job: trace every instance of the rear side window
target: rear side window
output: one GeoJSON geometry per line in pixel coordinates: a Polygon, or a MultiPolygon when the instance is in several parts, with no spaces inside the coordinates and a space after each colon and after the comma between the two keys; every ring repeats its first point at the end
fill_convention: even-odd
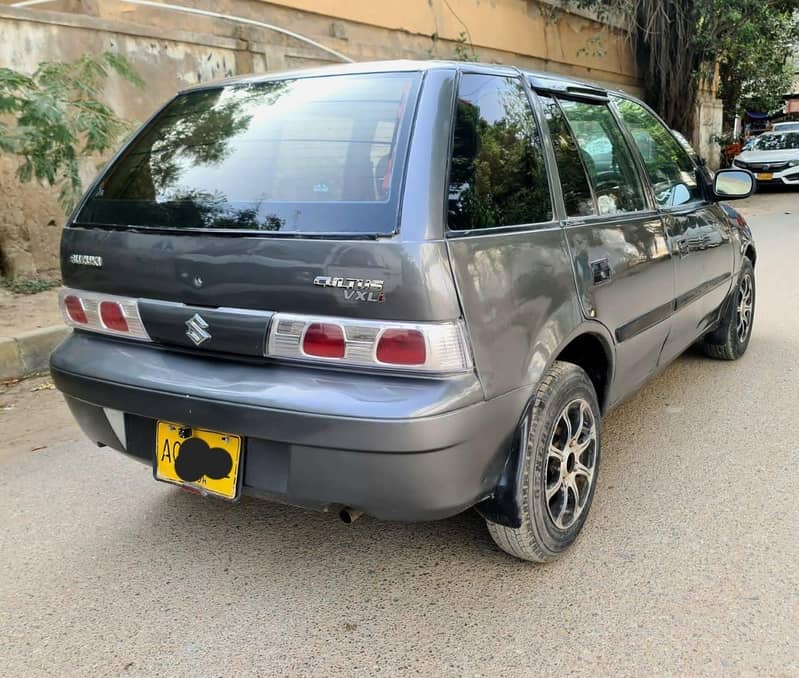
{"type": "Polygon", "coordinates": [[[76,220],[80,223],[168,228],[196,228],[329,233],[373,232],[388,233],[396,229],[400,182],[420,76],[417,72],[316,77],[221,87],[177,96],[138,136],[95,191],[76,220]]]}
{"type": "Polygon", "coordinates": [[[625,99],[618,98],[615,103],[624,124],[628,129],[643,159],[649,179],[653,186],[656,200],[659,205],[666,207],[675,206],[702,199],[702,191],[698,184],[694,162],[683,147],[666,127],[651,113],[638,103],[625,99]]]}
{"type": "Polygon", "coordinates": [[[463,74],[459,84],[448,192],[448,226],[454,230],[477,229],[544,222],[552,219],[551,199],[540,137],[527,95],[520,81],[515,78],[489,75],[463,74]]]}
{"type": "Polygon", "coordinates": [[[645,205],[644,194],[631,152],[625,141],[621,130],[607,105],[588,103],[571,100],[560,100],[559,102],[577,142],[596,197],[597,208],[599,215],[610,215],[643,210],[645,205]]]}
{"type": "Polygon", "coordinates": [[[548,127],[554,149],[567,217],[591,216],[596,212],[592,193],[576,141],[570,131],[561,110],[552,98],[541,96],[548,127]]]}

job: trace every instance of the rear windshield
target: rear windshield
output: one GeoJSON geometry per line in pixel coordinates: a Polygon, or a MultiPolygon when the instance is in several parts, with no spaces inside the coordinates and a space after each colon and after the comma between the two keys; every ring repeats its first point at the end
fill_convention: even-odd
{"type": "Polygon", "coordinates": [[[400,73],[312,77],[224,87],[179,95],[145,127],[96,188],[77,217],[79,224],[184,229],[222,229],[300,233],[393,233],[397,224],[399,192],[413,109],[421,75],[417,73],[400,73]]]}

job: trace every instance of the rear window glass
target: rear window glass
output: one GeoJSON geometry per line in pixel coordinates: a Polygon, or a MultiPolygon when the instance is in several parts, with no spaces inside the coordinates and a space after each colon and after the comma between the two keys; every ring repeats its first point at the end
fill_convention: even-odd
{"type": "Polygon", "coordinates": [[[188,93],[177,97],[141,132],[95,190],[76,219],[77,223],[138,227],[228,229],[312,233],[390,233],[396,228],[400,182],[420,75],[416,73],[398,73],[318,77],[231,86],[188,93]]]}

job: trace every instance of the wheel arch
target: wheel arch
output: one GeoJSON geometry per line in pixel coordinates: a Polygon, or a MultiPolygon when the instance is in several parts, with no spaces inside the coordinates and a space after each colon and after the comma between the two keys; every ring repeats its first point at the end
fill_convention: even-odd
{"type": "Polygon", "coordinates": [[[751,262],[754,269],[757,257],[756,250],[753,244],[750,242],[745,245],[744,253],[744,257],[749,259],[751,262]]]}
{"type": "Polygon", "coordinates": [[[583,328],[566,342],[553,359],[578,365],[587,373],[595,388],[601,411],[604,415],[608,405],[608,397],[614,373],[614,352],[609,338],[599,328],[605,329],[598,323],[591,323],[592,327],[583,328]]]}
{"type": "MultiPolygon", "coordinates": [[[[602,414],[606,412],[615,367],[613,343],[608,330],[598,321],[586,321],[565,338],[539,375],[540,380],[554,362],[560,361],[572,363],[584,369],[594,385],[602,414]]],[[[524,408],[510,443],[506,461],[492,495],[474,507],[486,520],[517,529],[521,524],[521,510],[522,484],[524,475],[521,463],[526,451],[527,424],[528,414],[538,387],[536,383],[524,408]]]]}

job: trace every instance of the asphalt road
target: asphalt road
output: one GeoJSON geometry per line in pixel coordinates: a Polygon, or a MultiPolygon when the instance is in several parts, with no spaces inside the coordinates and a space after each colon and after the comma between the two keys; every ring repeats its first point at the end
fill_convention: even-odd
{"type": "Polygon", "coordinates": [[[19,385],[7,394],[0,428],[11,445],[0,456],[0,675],[54,675],[496,675],[799,674],[799,254],[799,193],[759,195],[744,205],[759,245],[757,318],[749,353],[737,363],[714,362],[691,352],[606,420],[603,463],[596,500],[580,540],[562,560],[544,567],[517,562],[497,551],[475,512],[433,524],[391,524],[364,518],[348,528],[332,516],[253,501],[232,505],[201,499],[153,481],[147,468],[81,440],[56,394],[19,385]]]}

